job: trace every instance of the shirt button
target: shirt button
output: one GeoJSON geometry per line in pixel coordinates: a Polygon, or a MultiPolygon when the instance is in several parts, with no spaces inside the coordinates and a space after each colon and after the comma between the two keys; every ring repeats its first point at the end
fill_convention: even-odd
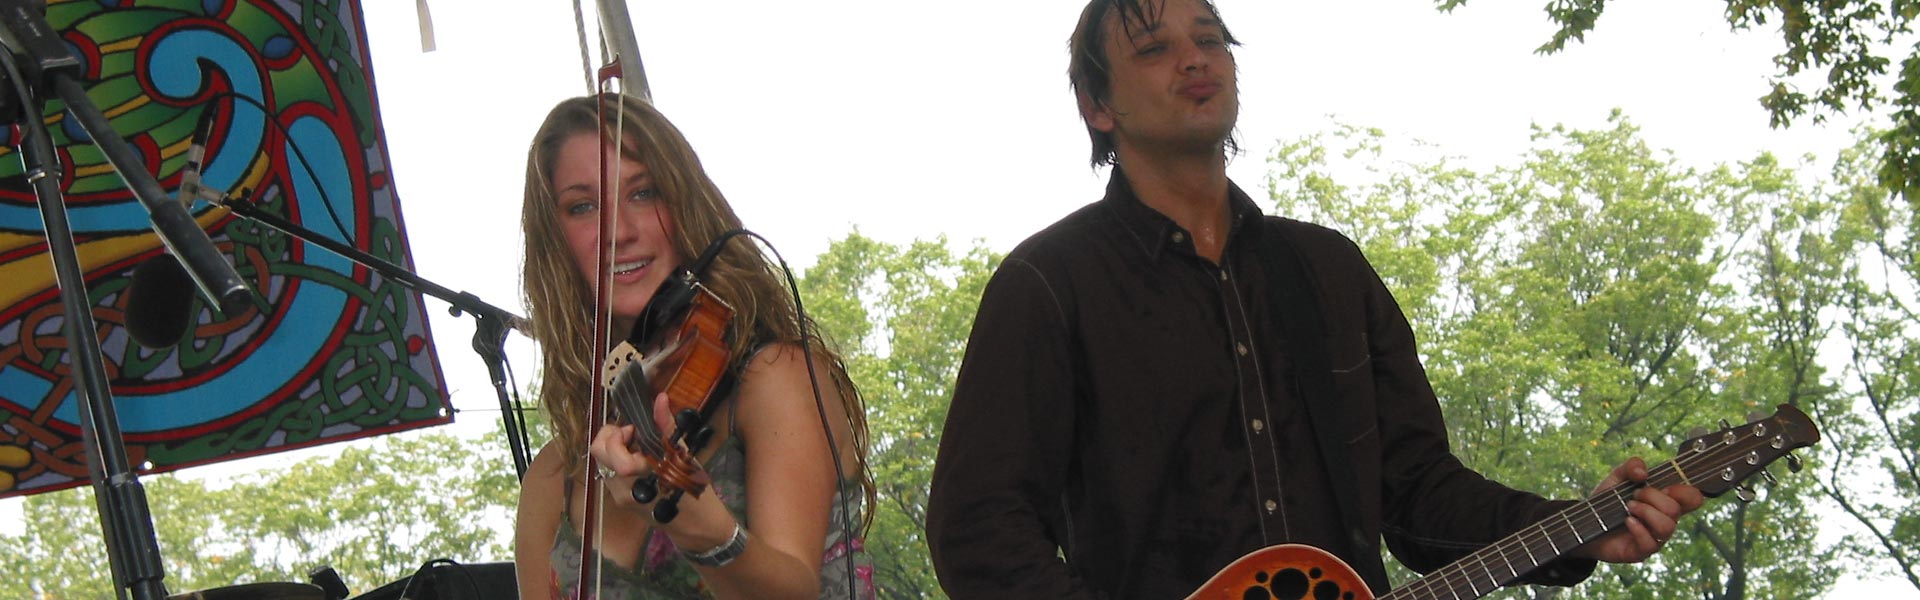
{"type": "Polygon", "coordinates": [[[1220,273],[1220,279],[1223,281],[1229,281],[1229,273],[1223,270],[1220,273]]]}
{"type": "Polygon", "coordinates": [[[1236,350],[1239,355],[1244,356],[1248,354],[1249,350],[1247,346],[1243,343],[1236,343],[1236,350]]]}
{"type": "Polygon", "coordinates": [[[1259,433],[1264,430],[1264,423],[1261,419],[1255,418],[1257,419],[1252,419],[1250,425],[1254,432],[1259,433]]]}
{"type": "Polygon", "coordinates": [[[1266,500],[1264,505],[1267,512],[1272,513],[1277,510],[1277,504],[1274,500],[1268,499],[1270,500],[1266,500]]]}
{"type": "Polygon", "coordinates": [[[1182,243],[1185,239],[1185,233],[1177,231],[1173,232],[1171,237],[1173,242],[1178,243],[1182,243]]]}

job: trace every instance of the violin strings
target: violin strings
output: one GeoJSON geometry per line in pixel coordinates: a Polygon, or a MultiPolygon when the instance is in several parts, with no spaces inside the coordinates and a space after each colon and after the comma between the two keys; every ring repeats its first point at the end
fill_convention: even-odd
{"type": "MultiPolygon", "coordinates": [[[[621,414],[636,429],[634,441],[640,444],[644,453],[650,456],[659,456],[664,450],[663,439],[654,422],[644,383],[628,383],[644,380],[644,374],[629,372],[616,378],[615,385],[609,392],[621,414]]],[[[641,369],[637,363],[629,369],[641,369]]]]}

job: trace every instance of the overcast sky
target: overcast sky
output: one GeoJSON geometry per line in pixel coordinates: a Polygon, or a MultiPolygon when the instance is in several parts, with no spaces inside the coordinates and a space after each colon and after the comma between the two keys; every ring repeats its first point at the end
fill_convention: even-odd
{"type": "MultiPolygon", "coordinates": [[[[684,131],[748,228],[768,237],[797,269],[852,230],[896,244],[945,235],[957,245],[979,239],[999,252],[1101,194],[1106,174],[1087,168],[1087,141],[1066,83],[1066,40],[1082,3],[1032,0],[759,2],[633,0],[630,9],[656,104],[684,131]]],[[[1531,124],[1599,128],[1616,106],[1641,127],[1644,139],[1692,166],[1749,159],[1766,150],[1791,158],[1810,152],[1830,157],[1847,144],[1850,123],[1772,131],[1758,102],[1781,44],[1774,32],[1731,34],[1716,1],[1610,3],[1593,36],[1556,56],[1532,53],[1554,31],[1537,0],[1480,0],[1448,16],[1421,0],[1276,1],[1217,0],[1223,18],[1244,46],[1236,50],[1242,103],[1239,135],[1245,152],[1228,169],[1239,185],[1263,199],[1264,157],[1276,141],[1322,130],[1338,121],[1381,128],[1397,139],[1421,139],[1481,164],[1510,162],[1527,149],[1531,124]]],[[[377,95],[410,245],[419,275],[517,312],[518,220],[526,144],[548,108],[560,99],[587,93],[572,11],[566,2],[429,0],[437,51],[422,53],[415,1],[363,0],[377,95]]],[[[430,298],[433,333],[456,407],[470,411],[455,428],[484,433],[498,408],[483,366],[467,347],[473,327],[430,298]]],[[[228,472],[281,464],[310,453],[290,453],[200,469],[228,472]]],[[[516,340],[511,352],[523,385],[537,369],[529,344],[516,340]]],[[[0,522],[18,509],[18,500],[0,503],[0,522]]],[[[1833,598],[1867,590],[1843,587],[1833,598]]]]}
{"type": "MultiPolygon", "coordinates": [[[[957,245],[978,239],[999,251],[1100,195],[1106,176],[1087,167],[1087,141],[1065,81],[1066,45],[1080,2],[994,1],[931,3],[877,0],[840,2],[634,2],[630,8],[656,105],[683,130],[748,227],[769,238],[797,269],[852,230],[896,244],[945,235],[957,245]]],[[[1327,129],[1336,121],[1378,127],[1398,139],[1420,139],[1480,163],[1511,162],[1528,148],[1531,124],[1600,128],[1613,108],[1623,109],[1651,144],[1695,165],[1751,159],[1764,150],[1791,157],[1810,152],[1830,156],[1849,142],[1845,125],[1771,130],[1758,102],[1780,43],[1773,34],[1733,34],[1713,2],[1614,3],[1586,42],[1552,57],[1532,53],[1554,31],[1537,2],[1477,2],[1448,16],[1419,1],[1275,2],[1268,0],[1220,0],[1223,17],[1244,46],[1236,50],[1243,102],[1239,135],[1246,153],[1229,164],[1230,175],[1259,199],[1267,154],[1276,141],[1327,129]]],[[[419,274],[517,311],[518,215],[526,144],[548,108],[561,99],[587,92],[572,12],[562,4],[538,10],[504,2],[430,2],[437,50],[422,54],[414,2],[370,2],[366,20],[392,169],[419,274]]],[[[459,407],[494,405],[482,367],[466,348],[471,326],[435,311],[434,334],[459,407]]],[[[516,365],[528,376],[534,367],[530,356],[516,365]]]]}

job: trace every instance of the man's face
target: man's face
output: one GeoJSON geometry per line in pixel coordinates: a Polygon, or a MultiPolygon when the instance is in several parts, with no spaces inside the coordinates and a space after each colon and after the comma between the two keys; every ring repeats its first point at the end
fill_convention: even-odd
{"type": "Polygon", "coordinates": [[[1088,121],[1096,129],[1113,135],[1117,146],[1152,153],[1222,152],[1222,144],[1229,136],[1237,118],[1238,104],[1235,64],[1222,25],[1199,0],[1163,0],[1147,7],[1147,23],[1134,23],[1132,27],[1123,27],[1121,10],[1108,14],[1102,26],[1106,28],[1105,50],[1111,70],[1111,89],[1106,101],[1093,107],[1088,121]]]}

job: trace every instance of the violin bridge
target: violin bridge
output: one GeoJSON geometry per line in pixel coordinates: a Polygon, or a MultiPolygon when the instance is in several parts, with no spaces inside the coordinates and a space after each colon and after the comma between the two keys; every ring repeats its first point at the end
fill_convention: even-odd
{"type": "Polygon", "coordinates": [[[616,382],[629,366],[640,362],[643,357],[628,341],[621,341],[607,356],[603,365],[602,382],[603,387],[610,389],[616,387],[616,382]]]}

